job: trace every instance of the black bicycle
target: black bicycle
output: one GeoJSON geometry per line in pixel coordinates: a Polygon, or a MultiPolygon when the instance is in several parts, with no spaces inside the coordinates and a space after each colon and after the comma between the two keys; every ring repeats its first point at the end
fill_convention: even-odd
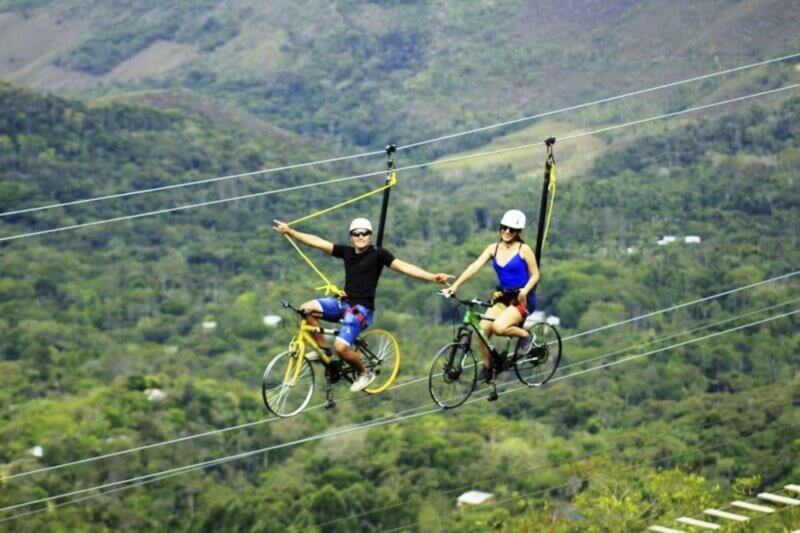
{"type": "Polygon", "coordinates": [[[466,307],[461,326],[457,329],[454,340],[440,349],[433,358],[429,373],[429,390],[434,402],[443,408],[455,408],[464,403],[475,389],[477,382],[478,361],[471,347],[472,335],[476,334],[480,342],[487,346],[491,355],[490,384],[491,390],[488,400],[493,401],[498,399],[496,383],[497,377],[501,372],[513,368],[519,380],[530,388],[544,385],[555,373],[560,362],[562,345],[561,337],[556,328],[545,322],[536,322],[526,330],[533,336],[532,345],[527,354],[521,355],[511,348],[513,338],[509,337],[504,351],[499,351],[485,335],[480,325],[480,320],[494,320],[483,315],[478,309],[490,307],[494,304],[476,299],[466,300],[451,296],[455,300],[466,307]]]}

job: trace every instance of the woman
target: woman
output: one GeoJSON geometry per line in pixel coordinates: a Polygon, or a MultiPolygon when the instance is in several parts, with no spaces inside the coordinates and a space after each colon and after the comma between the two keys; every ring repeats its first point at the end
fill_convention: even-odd
{"type": "MultiPolygon", "coordinates": [[[[484,320],[481,324],[486,335],[490,336],[494,333],[498,335],[520,337],[517,348],[517,354],[526,354],[530,349],[532,339],[527,331],[521,327],[525,319],[536,307],[536,298],[533,290],[539,279],[539,272],[535,256],[531,248],[522,240],[521,233],[527,223],[524,213],[516,209],[505,212],[500,222],[500,240],[487,246],[477,260],[472,263],[444,293],[447,297],[454,294],[468,280],[472,277],[491,259],[498,278],[498,289],[493,300],[494,305],[484,314],[495,321],[484,320]]],[[[483,368],[478,380],[487,381],[491,379],[490,365],[491,361],[489,350],[484,344],[480,343],[483,359],[483,368]]]]}

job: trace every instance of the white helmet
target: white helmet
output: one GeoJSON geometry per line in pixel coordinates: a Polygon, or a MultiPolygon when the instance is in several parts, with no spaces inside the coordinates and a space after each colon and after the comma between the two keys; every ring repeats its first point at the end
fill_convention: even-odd
{"type": "Polygon", "coordinates": [[[349,227],[349,231],[351,232],[358,229],[365,230],[372,232],[373,230],[372,226],[369,220],[365,218],[357,218],[352,220],[349,227]]]}
{"type": "Polygon", "coordinates": [[[519,210],[513,209],[506,212],[501,219],[500,224],[514,229],[521,230],[525,228],[526,222],[526,218],[524,213],[519,210]]]}

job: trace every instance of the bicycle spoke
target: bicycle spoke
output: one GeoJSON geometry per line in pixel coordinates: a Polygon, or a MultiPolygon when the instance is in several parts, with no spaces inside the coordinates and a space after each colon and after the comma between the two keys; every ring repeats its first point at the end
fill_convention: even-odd
{"type": "Polygon", "coordinates": [[[298,359],[296,352],[284,352],[273,359],[266,368],[262,383],[262,394],[266,407],[275,414],[279,416],[291,416],[303,410],[310,400],[313,393],[314,385],[313,369],[308,361],[304,359],[298,359]],[[293,375],[298,369],[300,374],[293,375]],[[295,365],[301,365],[299,370],[295,365]]]}

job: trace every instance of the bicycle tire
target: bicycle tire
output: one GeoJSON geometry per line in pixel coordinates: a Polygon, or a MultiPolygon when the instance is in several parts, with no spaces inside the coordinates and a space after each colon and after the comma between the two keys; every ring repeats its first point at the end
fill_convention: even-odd
{"type": "Polygon", "coordinates": [[[302,411],[308,404],[313,394],[315,381],[313,366],[303,357],[300,363],[302,365],[296,383],[290,383],[286,376],[293,372],[297,363],[297,351],[288,350],[277,355],[269,363],[264,372],[262,380],[262,398],[267,409],[277,416],[287,418],[295,415],[302,411]],[[290,399],[291,403],[286,405],[290,399]]]}
{"type": "Polygon", "coordinates": [[[514,361],[514,370],[519,380],[529,387],[540,387],[549,381],[557,370],[560,362],[562,346],[562,341],[558,329],[544,322],[533,324],[527,331],[536,335],[531,351],[527,356],[517,357],[514,361]]]}
{"type": "Polygon", "coordinates": [[[431,397],[436,404],[445,409],[455,408],[463,404],[470,396],[476,387],[477,377],[477,360],[471,349],[461,342],[452,342],[441,348],[435,355],[431,363],[429,374],[429,390],[431,397]],[[455,368],[448,369],[448,361],[452,358],[455,368]]]}
{"type": "Polygon", "coordinates": [[[387,389],[394,381],[399,371],[401,354],[399,344],[395,336],[388,331],[380,329],[372,329],[365,332],[360,338],[356,348],[366,368],[376,373],[377,377],[371,386],[363,390],[369,394],[377,394],[387,389]]]}

